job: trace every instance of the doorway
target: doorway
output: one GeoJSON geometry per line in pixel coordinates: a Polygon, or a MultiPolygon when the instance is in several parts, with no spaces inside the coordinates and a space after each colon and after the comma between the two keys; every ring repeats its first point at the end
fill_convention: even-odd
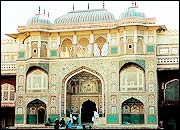
{"type": "Polygon", "coordinates": [[[34,100],[29,103],[28,102],[27,109],[27,124],[34,124],[43,123],[45,122],[46,114],[46,104],[42,101],[38,99],[36,99],[34,100]]]}
{"type": "Polygon", "coordinates": [[[94,115],[94,111],[98,110],[96,108],[96,104],[93,102],[89,100],[88,100],[86,101],[82,104],[81,113],[81,122],[84,123],[91,123],[92,122],[92,118],[94,115]]]}
{"type": "Polygon", "coordinates": [[[39,124],[45,123],[45,110],[42,108],[41,107],[38,111],[38,123],[41,123],[39,124]]]}

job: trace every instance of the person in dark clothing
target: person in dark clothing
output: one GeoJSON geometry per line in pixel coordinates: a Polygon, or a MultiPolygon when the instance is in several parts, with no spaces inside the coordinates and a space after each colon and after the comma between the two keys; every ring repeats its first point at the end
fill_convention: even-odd
{"type": "Polygon", "coordinates": [[[54,129],[59,129],[59,120],[57,118],[55,121],[54,129]]]}
{"type": "Polygon", "coordinates": [[[50,126],[51,120],[50,122],[50,118],[49,117],[45,124],[45,126],[50,126]]]}
{"type": "Polygon", "coordinates": [[[60,126],[63,127],[66,125],[65,122],[64,118],[62,118],[60,122],[60,126]]]}
{"type": "Polygon", "coordinates": [[[85,125],[83,125],[83,129],[86,129],[85,125]]]}

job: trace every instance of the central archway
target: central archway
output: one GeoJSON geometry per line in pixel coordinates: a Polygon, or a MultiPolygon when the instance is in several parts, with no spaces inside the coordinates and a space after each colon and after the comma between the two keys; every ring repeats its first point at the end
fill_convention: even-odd
{"type": "Polygon", "coordinates": [[[81,122],[84,123],[88,123],[92,122],[92,118],[94,115],[94,111],[97,111],[96,104],[93,102],[89,100],[85,101],[82,105],[81,112],[81,122]]]}
{"type": "Polygon", "coordinates": [[[104,117],[105,109],[104,111],[105,106],[105,102],[104,101],[105,97],[104,92],[104,81],[102,76],[97,72],[96,71],[84,66],[81,67],[67,74],[63,80],[62,87],[61,92],[62,90],[61,101],[61,115],[65,117],[70,117],[72,112],[72,114],[78,116],[80,120],[81,118],[81,108],[83,103],[89,99],[90,100],[94,102],[95,102],[96,106],[97,109],[100,117],[104,117]]]}

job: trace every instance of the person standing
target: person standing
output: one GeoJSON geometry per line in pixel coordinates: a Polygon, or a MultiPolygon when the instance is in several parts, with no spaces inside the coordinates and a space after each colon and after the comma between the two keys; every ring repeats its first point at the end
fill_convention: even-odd
{"type": "Polygon", "coordinates": [[[50,118],[49,117],[45,124],[45,126],[50,126],[51,120],[50,122],[50,118]]]}
{"type": "Polygon", "coordinates": [[[58,118],[56,118],[54,126],[54,129],[59,129],[59,122],[58,118]]]}
{"type": "Polygon", "coordinates": [[[83,125],[83,129],[86,129],[85,125],[83,125]]]}
{"type": "Polygon", "coordinates": [[[60,126],[63,127],[65,127],[65,121],[63,117],[60,122],[60,126]]]}
{"type": "Polygon", "coordinates": [[[73,123],[72,124],[71,120],[69,120],[68,124],[67,124],[70,129],[72,129],[73,123]]]}

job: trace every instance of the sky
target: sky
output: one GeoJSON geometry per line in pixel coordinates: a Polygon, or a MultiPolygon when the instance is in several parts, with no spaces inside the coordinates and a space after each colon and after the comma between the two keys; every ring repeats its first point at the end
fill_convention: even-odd
{"type": "MultiPolygon", "coordinates": [[[[41,10],[41,14],[45,8],[46,16],[48,11],[49,12],[51,21],[53,24],[55,19],[73,10],[73,3],[74,5],[74,10],[84,10],[88,9],[88,2],[89,4],[89,9],[99,9],[103,8],[103,1],[1,1],[1,39],[12,39],[4,34],[15,33],[17,33],[18,26],[24,26],[28,20],[30,18],[37,14],[40,6],[41,10]]],[[[169,31],[171,29],[175,29],[179,30],[179,1],[137,1],[136,3],[138,6],[138,10],[145,13],[146,17],[156,17],[156,23],[161,25],[165,25],[169,31]]],[[[106,1],[104,3],[105,5],[105,9],[107,9],[114,15],[116,19],[119,19],[120,14],[126,10],[131,6],[133,1],[106,1]]]]}

